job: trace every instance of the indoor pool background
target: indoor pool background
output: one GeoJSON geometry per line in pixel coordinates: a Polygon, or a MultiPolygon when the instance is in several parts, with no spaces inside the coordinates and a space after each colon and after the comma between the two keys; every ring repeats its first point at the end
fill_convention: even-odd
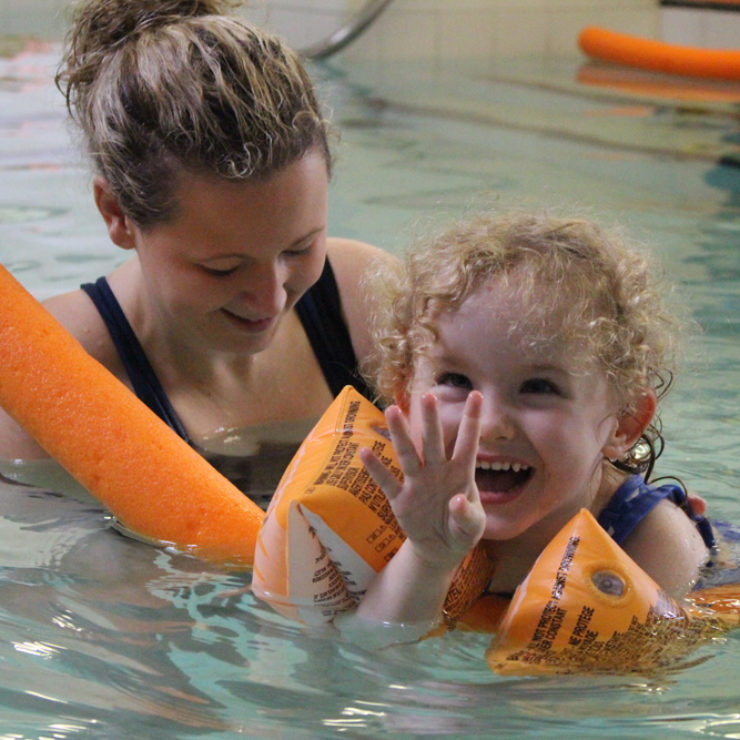
{"type": "MultiPolygon", "coordinates": [[[[380,653],[306,634],[257,603],[248,592],[249,575],[222,572],[117,535],[92,499],[0,482],[0,738],[147,737],[377,737],[390,732],[397,737],[616,737],[625,738],[740,737],[740,633],[699,649],[686,667],[655,677],[578,677],[503,679],[490,674],[482,658],[488,639],[458,634],[380,653]]],[[[618,222],[658,252],[702,332],[692,343],[689,364],[663,412],[668,446],[660,467],[707,497],[713,516],[740,524],[737,484],[740,410],[738,383],[740,292],[740,151],[738,91],[724,86],[713,102],[671,100],[577,82],[581,59],[536,62],[503,60],[478,66],[327,62],[314,69],[342,134],[332,195],[331,232],[361,238],[396,252],[428,224],[488,203],[576,208],[608,222],[618,222]]],[[[60,97],[51,82],[58,46],[3,38],[0,53],[0,260],[40,299],[108,272],[123,256],[108,240],[89,193],[89,176],[69,137],[60,97]]]]}

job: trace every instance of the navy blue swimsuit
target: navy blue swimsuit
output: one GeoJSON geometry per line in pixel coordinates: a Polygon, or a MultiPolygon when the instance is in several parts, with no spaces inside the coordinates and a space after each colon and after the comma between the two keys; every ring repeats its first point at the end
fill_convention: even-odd
{"type": "Polygon", "coordinates": [[[646,483],[641,475],[631,475],[615,492],[607,505],[598,516],[599,523],[618,545],[622,546],[627,537],[661,500],[668,499],[684,511],[694,522],[706,546],[712,551],[716,547],[716,541],[710,522],[704,517],[693,513],[688,506],[686,491],[675,483],[656,486],[646,483]]]}
{"type": "MultiPolygon", "coordinates": [[[[296,304],[296,311],[332,394],[336,397],[345,385],[352,385],[367,398],[372,399],[373,394],[358,372],[356,358],[349,333],[342,316],[339,292],[330,262],[326,260],[323,271],[319,279],[296,304]]],[[[137,396],[170,426],[178,435],[192,445],[190,436],[172,406],[145,353],[104,276],[92,284],[88,283],[81,286],[94,303],[108,330],[137,396]]]]}

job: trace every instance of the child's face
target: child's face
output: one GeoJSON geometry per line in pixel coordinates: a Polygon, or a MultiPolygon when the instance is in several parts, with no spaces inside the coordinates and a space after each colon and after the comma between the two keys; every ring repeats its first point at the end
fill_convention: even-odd
{"type": "Polygon", "coordinates": [[[177,191],[178,210],[173,220],[137,231],[135,243],[153,311],[195,348],[246,354],[258,353],[269,345],[279,325],[305,291],[319,278],[325,260],[328,179],[325,159],[318,151],[311,152],[265,181],[233,183],[213,178],[187,176],[177,191]]]}
{"type": "MultiPolygon", "coordinates": [[[[510,323],[522,314],[521,300],[496,280],[472,293],[457,310],[442,313],[437,324],[439,337],[426,358],[416,367],[409,394],[408,417],[415,444],[419,445],[421,427],[419,397],[428,390],[436,396],[448,456],[452,451],[468,391],[478,389],[484,397],[476,477],[487,519],[484,539],[509,540],[536,526],[538,536],[552,537],[580,507],[590,507],[599,492],[604,447],[612,442],[618,426],[617,406],[604,375],[594,367],[578,367],[578,374],[572,372],[573,354],[568,346],[556,339],[534,350],[521,330],[509,331],[510,323]]],[[[545,333],[557,338],[559,318],[557,312],[546,319],[545,333]]]]}

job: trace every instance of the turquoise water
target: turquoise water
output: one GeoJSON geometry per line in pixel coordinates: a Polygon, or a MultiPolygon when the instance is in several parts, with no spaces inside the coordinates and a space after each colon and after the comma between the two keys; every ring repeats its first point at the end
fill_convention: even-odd
{"type": "MultiPolygon", "coordinates": [[[[0,738],[235,737],[462,737],[635,738],[740,737],[740,708],[736,678],[740,669],[740,633],[701,648],[684,667],[657,677],[577,677],[506,679],[491,675],[482,658],[487,638],[456,634],[393,650],[371,651],[304,633],[252,599],[248,574],[227,573],[120,536],[91,498],[54,493],[62,484],[41,490],[0,482],[0,738]]],[[[503,60],[489,67],[347,66],[333,61],[315,70],[342,134],[332,196],[332,231],[398,250],[430,221],[439,221],[486,203],[576,208],[608,222],[622,222],[633,236],[652,244],[702,331],[693,341],[687,368],[663,412],[668,446],[660,467],[707,497],[715,517],[740,523],[737,487],[740,411],[738,388],[740,293],[740,106],[736,103],[675,102],[575,83],[580,60],[537,62],[503,60]]],[[[69,136],[60,97],[50,81],[59,48],[4,40],[0,72],[0,260],[40,299],[108,272],[124,255],[110,244],[91,202],[88,174],[69,136]]]]}

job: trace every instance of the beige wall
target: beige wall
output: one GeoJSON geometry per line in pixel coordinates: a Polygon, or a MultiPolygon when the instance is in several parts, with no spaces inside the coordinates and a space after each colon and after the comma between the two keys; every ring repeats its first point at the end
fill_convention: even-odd
{"type": "MultiPolygon", "coordinates": [[[[373,25],[344,52],[345,57],[382,60],[423,58],[432,61],[443,58],[490,58],[498,56],[577,55],[576,36],[584,26],[594,24],[617,30],[679,43],[720,48],[737,48],[740,35],[740,13],[683,9],[660,9],[657,0],[393,0],[373,25]]],[[[366,0],[249,0],[243,13],[256,23],[270,27],[299,48],[322,39],[365,4],[366,0]]],[[[46,38],[60,38],[66,25],[65,16],[68,0],[0,0],[0,35],[36,34],[46,38]]]]}
{"type": "MultiPolygon", "coordinates": [[[[653,35],[657,32],[658,17],[657,0],[393,0],[373,26],[345,52],[349,57],[384,58],[488,57],[494,55],[545,53],[575,53],[575,37],[584,25],[598,23],[618,30],[653,35]]],[[[272,28],[298,47],[320,40],[365,4],[366,0],[248,0],[245,15],[255,22],[272,28]]],[[[65,12],[69,0],[0,0],[0,35],[35,33],[47,38],[60,38],[65,28],[65,12]]]]}
{"type": "MultiPolygon", "coordinates": [[[[657,35],[659,12],[657,0],[393,0],[371,28],[343,53],[348,57],[359,57],[367,59],[460,58],[522,55],[577,54],[576,40],[579,32],[585,25],[598,24],[617,30],[649,36],[657,35]]],[[[253,4],[247,15],[257,22],[271,27],[299,47],[316,41],[326,34],[326,28],[336,28],[364,4],[364,0],[264,0],[253,4]]]]}

